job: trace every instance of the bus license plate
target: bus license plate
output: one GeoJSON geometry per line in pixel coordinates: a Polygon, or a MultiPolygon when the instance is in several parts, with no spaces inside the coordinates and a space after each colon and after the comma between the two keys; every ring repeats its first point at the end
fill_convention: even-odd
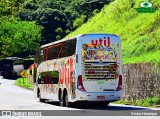
{"type": "Polygon", "coordinates": [[[97,99],[105,99],[105,96],[97,96],[97,99]]]}

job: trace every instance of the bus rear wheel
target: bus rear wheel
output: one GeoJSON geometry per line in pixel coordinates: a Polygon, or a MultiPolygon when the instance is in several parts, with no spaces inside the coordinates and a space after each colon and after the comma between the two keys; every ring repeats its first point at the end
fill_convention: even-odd
{"type": "Polygon", "coordinates": [[[65,99],[66,107],[72,107],[73,105],[73,103],[68,101],[68,94],[66,94],[65,99]]]}
{"type": "Polygon", "coordinates": [[[64,96],[65,95],[61,94],[60,102],[60,106],[64,107],[66,105],[65,102],[64,96]]]}
{"type": "Polygon", "coordinates": [[[68,94],[65,94],[61,96],[60,105],[60,106],[65,107],[70,107],[74,105],[72,103],[68,101],[68,94]]]}

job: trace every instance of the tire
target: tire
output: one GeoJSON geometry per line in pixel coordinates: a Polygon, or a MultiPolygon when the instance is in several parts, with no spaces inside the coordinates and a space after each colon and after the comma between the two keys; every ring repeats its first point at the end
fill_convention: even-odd
{"type": "Polygon", "coordinates": [[[65,97],[65,103],[66,105],[64,106],[68,107],[72,107],[73,105],[73,103],[68,101],[68,94],[66,94],[65,97]]]}
{"type": "Polygon", "coordinates": [[[65,107],[66,104],[65,103],[64,95],[62,94],[61,93],[60,105],[61,107],[65,107]]]}
{"type": "Polygon", "coordinates": [[[72,107],[73,105],[73,103],[69,102],[68,99],[68,94],[65,94],[61,96],[60,105],[60,106],[65,107],[72,107]]]}
{"type": "Polygon", "coordinates": [[[45,99],[39,98],[40,103],[41,102],[45,102],[45,99]]]}

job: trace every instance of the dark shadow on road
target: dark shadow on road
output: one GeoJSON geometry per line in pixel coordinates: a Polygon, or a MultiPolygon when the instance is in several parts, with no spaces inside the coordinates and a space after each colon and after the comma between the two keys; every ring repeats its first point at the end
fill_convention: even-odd
{"type": "MultiPolygon", "coordinates": [[[[152,110],[148,108],[134,107],[128,105],[124,106],[126,105],[120,106],[116,106],[111,104],[106,107],[94,107],[91,105],[85,104],[82,104],[78,105],[77,107],[77,105],[74,107],[71,108],[79,109],[83,109],[87,110],[85,109],[90,110],[113,110],[111,111],[117,110],[121,111],[126,110],[152,110]]],[[[50,104],[56,106],[60,106],[60,103],[58,102],[46,102],[44,103],[50,104]]]]}
{"type": "Polygon", "coordinates": [[[57,102],[47,101],[43,103],[45,103],[50,104],[56,106],[60,106],[60,102],[57,102]]]}
{"type": "Polygon", "coordinates": [[[120,110],[118,111],[127,110],[151,110],[147,108],[136,107],[126,106],[115,106],[109,105],[106,107],[90,107],[92,106],[88,107],[80,107],[77,109],[85,109],[98,110],[120,110]]]}

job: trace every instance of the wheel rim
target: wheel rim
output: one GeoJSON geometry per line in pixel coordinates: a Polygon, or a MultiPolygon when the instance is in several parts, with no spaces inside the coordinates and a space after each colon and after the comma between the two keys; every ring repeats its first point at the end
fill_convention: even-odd
{"type": "Polygon", "coordinates": [[[67,108],[69,105],[68,99],[68,95],[66,95],[65,98],[65,104],[67,108]]]}
{"type": "Polygon", "coordinates": [[[64,101],[63,96],[62,94],[60,102],[60,106],[64,107],[62,106],[64,106],[64,101]]]}

